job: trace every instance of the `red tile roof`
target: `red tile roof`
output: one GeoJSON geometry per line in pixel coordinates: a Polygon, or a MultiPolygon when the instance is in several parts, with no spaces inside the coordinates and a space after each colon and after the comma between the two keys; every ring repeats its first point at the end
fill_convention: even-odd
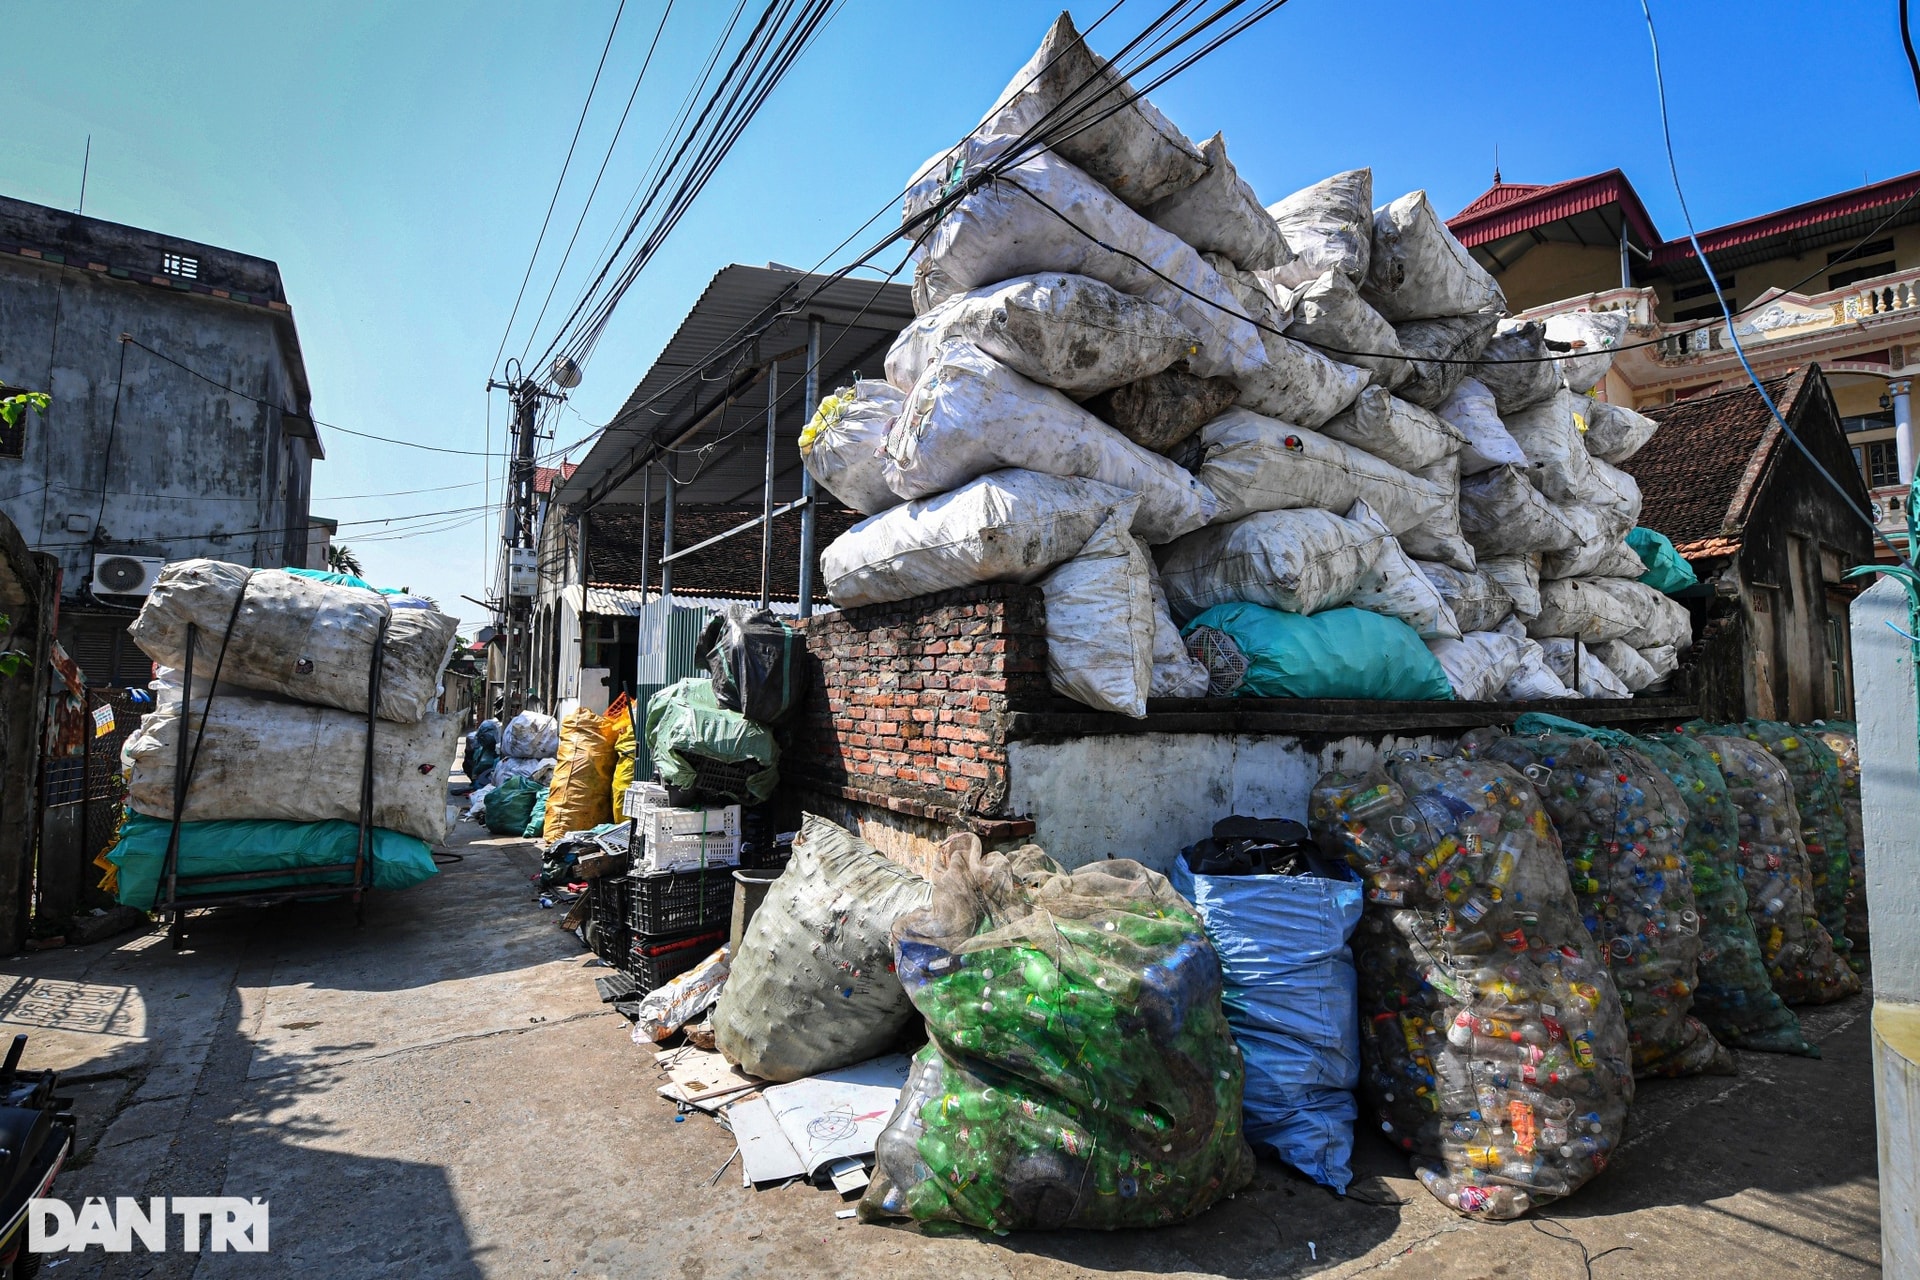
{"type": "Polygon", "coordinates": [[[1622,170],[1615,170],[1552,184],[1496,184],[1450,220],[1447,225],[1465,246],[1472,248],[1579,214],[1612,205],[1620,205],[1633,232],[1647,245],[1659,244],[1662,238],[1622,170]]]}
{"type": "MultiPolygon", "coordinates": [[[[1700,557],[1729,554],[1740,546],[1748,516],[1777,450],[1791,447],[1757,391],[1750,385],[1693,398],[1650,413],[1661,425],[1646,445],[1622,466],[1639,484],[1644,502],[1639,524],[1667,535],[1683,556],[1700,557]]],[[[1806,366],[1762,383],[1787,420],[1795,423],[1814,380],[1807,376],[1814,366],[1806,366]]]]}
{"type": "MultiPolygon", "coordinates": [[[[1699,233],[1700,244],[1711,255],[1766,239],[1874,212],[1900,203],[1920,191],[1920,172],[1913,172],[1699,233]]],[[[1664,244],[1653,250],[1653,265],[1662,266],[1694,258],[1693,246],[1684,236],[1664,244]]]]}
{"type": "Polygon", "coordinates": [[[577,469],[577,464],[563,461],[559,468],[536,467],[534,478],[534,492],[542,494],[550,493],[555,484],[571,477],[577,469]]]}

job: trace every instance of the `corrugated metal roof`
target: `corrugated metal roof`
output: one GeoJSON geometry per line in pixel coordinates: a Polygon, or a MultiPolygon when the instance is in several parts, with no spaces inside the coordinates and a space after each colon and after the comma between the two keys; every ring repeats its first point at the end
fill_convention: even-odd
{"type": "MultiPolygon", "coordinates": [[[[636,588],[581,587],[576,584],[563,588],[562,595],[578,614],[638,617],[645,606],[659,598],[659,591],[650,589],[644,592],[636,588]]],[[[720,612],[732,609],[757,607],[757,602],[733,598],[685,595],[676,592],[672,599],[677,606],[720,612]]],[[[798,602],[774,600],[768,607],[777,617],[798,617],[798,602]]],[[[814,612],[818,614],[829,610],[830,606],[816,604],[814,612]]]]}
{"type": "MultiPolygon", "coordinates": [[[[763,483],[767,395],[763,362],[777,355],[776,502],[798,496],[801,467],[796,438],[814,406],[801,404],[809,317],[822,320],[822,355],[819,383],[822,393],[850,381],[854,372],[883,377],[884,356],[895,335],[914,318],[907,286],[854,278],[834,280],[784,267],[733,264],[719,271],[576,471],[557,490],[558,502],[573,505],[641,501],[637,466],[699,425],[699,431],[678,444],[672,458],[682,500],[729,504],[758,499],[763,483]],[[768,325],[756,348],[748,335],[768,325]]],[[[651,501],[659,503],[664,483],[655,479],[651,501]]]]}

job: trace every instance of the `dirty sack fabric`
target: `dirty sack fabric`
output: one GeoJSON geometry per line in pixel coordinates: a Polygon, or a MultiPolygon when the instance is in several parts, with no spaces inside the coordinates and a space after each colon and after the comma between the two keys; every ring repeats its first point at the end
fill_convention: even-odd
{"type": "Polygon", "coordinates": [[[1574,698],[1578,696],[1553,672],[1539,643],[1525,636],[1522,628],[1516,637],[1521,649],[1520,661],[1497,696],[1500,701],[1519,702],[1574,698]]]}
{"type": "Polygon", "coordinates": [[[614,819],[612,781],[615,758],[613,733],[618,731],[599,714],[581,706],[566,717],[562,725],[560,740],[540,837],[551,842],[572,832],[589,830],[614,819]]]}
{"type": "Polygon", "coordinates": [[[967,341],[1027,378],[1079,399],[1152,375],[1193,354],[1198,336],[1157,304],[1086,276],[1051,272],[1019,277],[951,297],[907,326],[895,341],[886,359],[887,381],[902,394],[910,391],[943,345],[955,339],[967,341]]]}
{"type": "Polygon", "coordinates": [[[1615,588],[1639,584],[1617,579],[1568,579],[1543,580],[1541,587],[1542,608],[1538,617],[1528,623],[1529,634],[1535,637],[1574,637],[1589,643],[1621,638],[1647,627],[1651,607],[1645,598],[1615,588]]]}
{"type": "Polygon", "coordinates": [[[1493,393],[1480,381],[1470,377],[1464,379],[1435,410],[1437,416],[1460,433],[1466,441],[1459,452],[1462,475],[1473,475],[1504,465],[1526,466],[1527,457],[1497,414],[1493,393]]]}
{"type": "Polygon", "coordinates": [[[1590,647],[1591,655],[1612,672],[1629,694],[1636,693],[1657,682],[1660,677],[1651,664],[1634,649],[1621,640],[1609,640],[1590,647]]]}
{"type": "Polygon", "coordinates": [[[1323,349],[1337,360],[1368,370],[1378,386],[1391,390],[1411,374],[1392,326],[1361,298],[1353,281],[1341,271],[1332,268],[1317,278],[1294,288],[1278,284],[1278,273],[1264,273],[1261,279],[1273,282],[1280,305],[1291,313],[1288,336],[1323,349]]]}
{"type": "Polygon", "coordinates": [[[888,437],[886,474],[889,485],[904,498],[913,499],[949,492],[990,471],[1015,468],[1100,481],[1140,495],[1135,531],[1154,545],[1206,524],[1215,514],[1214,494],[1178,465],[1126,439],[1057,391],[1029,380],[969,343],[954,340],[942,348],[920,378],[888,437]]]}
{"type": "Polygon", "coordinates": [[[1362,294],[1387,320],[1397,322],[1505,311],[1505,299],[1497,283],[1448,229],[1423,191],[1414,191],[1374,211],[1372,247],[1362,294]]]}
{"type": "Polygon", "coordinates": [[[1594,459],[1583,441],[1588,419],[1581,398],[1563,390],[1547,399],[1502,419],[1527,458],[1526,473],[1531,483],[1550,500],[1598,505],[1603,498],[1593,473],[1594,459]]]}
{"type": "Polygon", "coordinates": [[[860,522],[829,544],[821,556],[822,577],[829,599],[842,608],[901,600],[953,588],[994,581],[1034,582],[1051,567],[1076,554],[1111,510],[1131,496],[1126,491],[1096,481],[1017,470],[991,472],[938,497],[910,502],[860,522]]]}
{"type": "Polygon", "coordinates": [[[457,619],[430,608],[392,608],[385,597],[370,589],[330,584],[283,570],[255,569],[208,559],[188,559],[166,564],[127,633],[158,666],[184,667],[189,624],[197,628],[195,655],[196,684],[210,678],[225,639],[219,679],[236,687],[281,695],[314,705],[365,713],[375,644],[382,621],[388,626],[382,651],[379,716],[397,723],[417,723],[437,705],[440,674],[451,654],[457,619]]]}
{"type": "Polygon", "coordinates": [[[988,854],[974,835],[945,841],[930,904],[900,917],[893,930],[898,978],[925,1019],[929,1040],[875,1149],[875,1171],[860,1211],[866,1216],[953,1220],[992,1230],[1145,1227],[1184,1221],[1248,1183],[1256,1164],[1242,1132],[1244,1065],[1222,1008],[1220,962],[1194,909],[1158,874],[1128,859],[1101,860],[1069,872],[1035,846],[988,854]]]}
{"type": "Polygon", "coordinates": [[[1583,396],[1587,425],[1584,441],[1588,449],[1596,458],[1615,464],[1627,461],[1648,442],[1658,429],[1658,422],[1627,407],[1583,396]]]}
{"type": "Polygon", "coordinates": [[[1574,392],[1586,393],[1605,378],[1631,323],[1631,314],[1624,310],[1603,312],[1583,311],[1556,314],[1545,318],[1545,336],[1551,342],[1566,344],[1571,350],[1557,362],[1564,387],[1574,392]]]}
{"type": "Polygon", "coordinates": [[[1452,613],[1462,633],[1490,630],[1512,613],[1512,598],[1501,584],[1487,573],[1484,564],[1471,571],[1463,571],[1444,563],[1416,560],[1416,568],[1435,588],[1452,613]]]}
{"type": "Polygon", "coordinates": [[[1399,620],[1360,609],[1340,607],[1307,616],[1241,601],[1213,606],[1191,620],[1183,630],[1190,648],[1221,663],[1213,673],[1222,678],[1212,691],[1216,696],[1293,697],[1310,699],[1447,700],[1453,696],[1444,671],[1411,628],[1399,620]]]}
{"type": "Polygon", "coordinates": [[[1351,606],[1401,620],[1413,628],[1422,640],[1458,639],[1462,631],[1457,619],[1434,583],[1423,574],[1380,519],[1362,500],[1346,511],[1344,518],[1381,535],[1375,562],[1347,603],[1351,606]]]}
{"type": "Polygon", "coordinates": [[[1173,621],[1166,593],[1160,579],[1157,563],[1149,553],[1146,562],[1155,617],[1151,684],[1148,696],[1156,698],[1197,698],[1208,696],[1211,681],[1207,666],[1189,653],[1178,626],[1173,621]]]}
{"type": "Polygon", "coordinates": [[[1371,375],[1366,371],[1338,361],[1281,333],[1260,331],[1266,363],[1248,373],[1234,376],[1239,405],[1270,417],[1308,427],[1318,427],[1348,407],[1370,382],[1371,375]]]}
{"type": "Polygon", "coordinates": [[[1281,284],[1304,284],[1330,270],[1338,270],[1357,285],[1366,280],[1371,252],[1373,228],[1371,169],[1362,168],[1339,173],[1294,193],[1266,208],[1296,260],[1278,266],[1281,284]]]}
{"type": "Polygon", "coordinates": [[[1200,427],[1237,402],[1239,391],[1232,381],[1222,378],[1202,378],[1177,365],[1086,399],[1082,407],[1138,445],[1165,454],[1190,438],[1200,427]]]}
{"type": "Polygon", "coordinates": [[[806,814],[792,845],[792,859],[749,921],[712,1018],[716,1048],[750,1075],[784,1083],[884,1053],[915,1014],[893,970],[890,932],[898,916],[926,905],[932,889],[927,881],[890,860],[855,835],[816,815],[806,814]]]}
{"type": "Polygon", "coordinates": [[[1203,260],[1214,269],[1238,303],[1242,314],[1264,333],[1283,332],[1289,328],[1292,316],[1272,287],[1257,274],[1243,270],[1222,254],[1202,253],[1203,260]]]}
{"type": "Polygon", "coordinates": [[[549,755],[541,758],[503,757],[496,766],[493,780],[500,785],[515,777],[527,779],[542,787],[548,784],[557,765],[557,755],[549,755]]]}
{"type": "Polygon", "coordinates": [[[1259,512],[1234,522],[1210,526],[1175,541],[1158,552],[1161,576],[1174,618],[1188,620],[1214,605],[1242,601],[1305,615],[1345,603],[1360,587],[1388,536],[1321,509],[1259,512]]]}
{"type": "Polygon", "coordinates": [[[870,515],[892,508],[902,500],[885,483],[883,454],[887,431],[904,406],[905,395],[882,379],[862,379],[825,397],[797,441],[805,468],[814,481],[852,509],[870,515]]]}
{"type": "Polygon", "coordinates": [[[1271,1151],[1316,1181],[1342,1193],[1351,1180],[1350,1159],[1357,1110],[1353,1094],[1360,1072],[1357,982],[1349,940],[1362,915],[1363,899],[1359,878],[1342,866],[1340,879],[1316,875],[1195,875],[1181,855],[1168,876],[1175,890],[1195,905],[1221,962],[1224,980],[1223,1006],[1247,1069],[1244,1103],[1248,1141],[1271,1151]]]}
{"type": "Polygon", "coordinates": [[[1597,658],[1585,643],[1568,637],[1547,637],[1537,639],[1548,666],[1560,680],[1582,698],[1597,699],[1621,699],[1631,697],[1631,692],[1615,673],[1597,658]]]}
{"type": "Polygon", "coordinates": [[[1468,701],[1492,701],[1499,698],[1502,690],[1520,669],[1525,655],[1524,641],[1497,630],[1464,633],[1461,637],[1428,639],[1427,646],[1446,672],[1456,698],[1468,701]]]}
{"type": "MultiPolygon", "coordinates": [[[[192,714],[187,739],[190,752],[198,748],[181,816],[189,821],[256,819],[299,822],[358,821],[367,731],[366,714],[237,694],[221,694],[192,714]]],[[[377,722],[374,731],[372,824],[437,843],[447,837],[446,788],[459,740],[458,718],[434,713],[414,723],[377,722]]],[[[128,808],[153,817],[172,818],[177,754],[184,719],[177,710],[148,714],[122,747],[122,763],[128,770],[128,808]]]]}
{"type": "Polygon", "coordinates": [[[1067,13],[1061,13],[1028,63],[1015,75],[974,132],[975,137],[1023,134],[1037,125],[1055,140],[1052,148],[1132,207],[1142,209],[1202,180],[1208,172],[1208,157],[1143,96],[1136,96],[1130,84],[1112,71],[1106,60],[1090,50],[1067,13]]]}
{"type": "Polygon", "coordinates": [[[560,739],[560,724],[555,718],[539,712],[523,711],[511,719],[501,733],[501,755],[508,759],[543,759],[557,756],[560,739]]]}
{"type": "Polygon", "coordinates": [[[1426,408],[1437,408],[1472,371],[1472,366],[1461,362],[1479,358],[1497,320],[1491,313],[1401,322],[1394,326],[1401,348],[1410,360],[1411,373],[1396,391],[1402,398],[1426,408]]]}
{"type": "Polygon", "coordinates": [[[1638,577],[1640,559],[1615,532],[1624,520],[1608,510],[1566,503],[1561,508],[1563,514],[1581,533],[1582,541],[1572,549],[1543,553],[1541,573],[1545,579],[1572,578],[1638,577]]]}
{"type": "MultiPolygon", "coordinates": [[[[932,307],[957,294],[1042,271],[1085,275],[1159,305],[1200,338],[1200,350],[1188,358],[1194,371],[1205,376],[1243,376],[1255,373],[1267,361],[1258,330],[1243,314],[1234,295],[1194,248],[1136,214],[1084,172],[1051,151],[1027,159],[963,196],[941,212],[922,248],[915,281],[916,296],[932,307]]],[[[999,157],[1014,141],[1008,137],[963,142],[953,161],[969,173],[999,157]]],[[[913,189],[908,198],[908,216],[940,199],[941,181],[931,179],[913,189]]]]}
{"type": "Polygon", "coordinates": [[[1501,321],[1480,356],[1484,362],[1470,375],[1491,392],[1497,414],[1506,415],[1542,401],[1561,389],[1560,370],[1551,350],[1546,346],[1544,322],[1516,320],[1501,321]]]}
{"type": "Polygon", "coordinates": [[[1450,455],[1415,472],[1415,477],[1438,488],[1445,499],[1440,508],[1423,523],[1398,535],[1405,550],[1415,558],[1443,563],[1462,571],[1472,571],[1477,564],[1476,550],[1464,535],[1460,521],[1460,483],[1457,457],[1450,455]]]}
{"type": "Polygon", "coordinates": [[[759,765],[733,792],[735,799],[751,802],[766,801],[779,782],[779,746],[771,729],[719,705],[710,677],[687,677],[659,691],[648,701],[644,729],[648,749],[661,781],[674,788],[693,789],[701,780],[701,767],[707,763],[759,765]]]}
{"type": "Polygon", "coordinates": [[[1519,467],[1503,466],[1460,480],[1460,525],[1480,556],[1496,557],[1568,548],[1576,544],[1577,533],[1559,509],[1538,491],[1519,467]]]}
{"type": "Polygon", "coordinates": [[[1459,451],[1467,441],[1464,434],[1431,412],[1388,393],[1383,386],[1366,387],[1353,405],[1320,428],[1324,433],[1382,459],[1403,470],[1415,473],[1459,451]]]}
{"type": "Polygon", "coordinates": [[[1635,651],[1649,666],[1655,672],[1654,685],[1664,681],[1679,668],[1679,651],[1673,645],[1656,645],[1637,648],[1635,651]]]}
{"type": "MultiPolygon", "coordinates": [[[[317,871],[352,863],[359,848],[358,824],[346,822],[211,821],[181,823],[176,868],[182,878],[249,872],[250,879],[196,884],[195,893],[247,892],[296,886],[350,884],[351,870],[317,871]],[[285,878],[259,879],[258,872],[285,871],[285,878]]],[[[127,814],[107,858],[119,870],[114,890],[118,903],[144,911],[152,910],[160,893],[172,823],[136,812],[127,814]]],[[[370,838],[371,884],[374,889],[387,892],[408,888],[438,874],[429,845],[417,837],[375,827],[370,838]]]]}
{"type": "Polygon", "coordinates": [[[1202,252],[1221,254],[1245,271],[1259,271],[1280,266],[1293,256],[1274,221],[1267,215],[1251,186],[1239,176],[1228,156],[1223,134],[1217,133],[1199,148],[1208,165],[1205,175],[1142,210],[1146,217],[1202,252]]]}
{"type": "Polygon", "coordinates": [[[1055,691],[1096,709],[1137,718],[1144,718],[1153,674],[1155,613],[1148,568],[1150,556],[1128,530],[1131,519],[1130,503],[1117,506],[1076,555],[1047,574],[1039,583],[1045,602],[1048,680],[1055,691]]]}
{"type": "Polygon", "coordinates": [[[1205,458],[1197,479],[1218,498],[1217,523],[1226,523],[1258,511],[1315,507],[1340,512],[1363,499],[1393,532],[1415,528],[1441,511],[1449,497],[1438,485],[1419,479],[1370,454],[1308,429],[1296,427],[1235,407],[1208,424],[1199,435],[1205,458]]]}
{"type": "Polygon", "coordinates": [[[1481,557],[1477,567],[1502,588],[1513,603],[1513,615],[1522,622],[1537,616],[1541,605],[1539,590],[1542,556],[1536,552],[1481,557]]]}

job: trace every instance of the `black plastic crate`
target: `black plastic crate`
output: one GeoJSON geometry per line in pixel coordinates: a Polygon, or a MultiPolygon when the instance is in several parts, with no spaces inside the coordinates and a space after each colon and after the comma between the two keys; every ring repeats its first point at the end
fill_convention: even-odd
{"type": "Polygon", "coordinates": [[[621,965],[625,959],[631,934],[629,882],[627,876],[602,876],[588,881],[589,910],[587,940],[595,955],[615,966],[621,965]]]}
{"type": "Polygon", "coordinates": [[[661,935],[692,929],[726,927],[730,920],[733,892],[732,865],[688,871],[629,877],[628,923],[634,934],[661,935]]]}
{"type": "Polygon", "coordinates": [[[701,930],[669,936],[636,935],[631,938],[628,950],[626,971],[642,994],[650,992],[697,965],[726,941],[726,926],[710,930],[701,930]]]}
{"type": "Polygon", "coordinates": [[[793,833],[785,833],[750,843],[743,839],[740,856],[742,868],[771,869],[783,868],[791,861],[793,833]]]}
{"type": "Polygon", "coordinates": [[[719,798],[725,803],[743,803],[749,799],[748,782],[766,767],[756,761],[723,762],[691,752],[680,751],[680,758],[695,769],[695,779],[692,786],[683,790],[696,796],[719,798]]]}

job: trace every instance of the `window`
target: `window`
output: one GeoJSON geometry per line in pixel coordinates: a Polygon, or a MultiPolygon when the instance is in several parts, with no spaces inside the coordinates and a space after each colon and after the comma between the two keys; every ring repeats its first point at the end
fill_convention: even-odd
{"type": "MultiPolygon", "coordinates": [[[[1722,310],[1717,301],[1710,305],[1689,308],[1676,311],[1673,317],[1675,323],[1722,318],[1722,310]]],[[[1739,302],[1734,296],[1728,296],[1726,301],[1729,309],[1738,312],[1739,302]]]]}
{"type": "Polygon", "coordinates": [[[1894,239],[1888,238],[1860,245],[1855,249],[1829,252],[1826,257],[1827,265],[1832,266],[1842,261],[1866,258],[1892,254],[1894,249],[1894,239]]]}
{"type": "Polygon", "coordinates": [[[618,646],[618,619],[588,615],[581,620],[582,632],[582,648],[581,667],[608,667],[613,665],[613,650],[618,646]]]}
{"type": "Polygon", "coordinates": [[[1895,424],[1891,410],[1874,413],[1841,417],[1841,421],[1844,431],[1850,434],[1862,431],[1893,428],[1895,424]]]}
{"type": "Polygon", "coordinates": [[[1869,488],[1896,486],[1900,483],[1896,442],[1891,440],[1869,441],[1864,446],[1864,468],[1869,488]]]}
{"type": "Polygon", "coordinates": [[[0,458],[9,459],[23,459],[26,429],[29,421],[34,415],[30,412],[21,414],[16,422],[9,424],[0,419],[0,458]]]}
{"type": "MultiPolygon", "coordinates": [[[[1677,301],[1712,295],[1714,290],[1711,282],[1704,280],[1690,284],[1674,286],[1673,299],[1677,301]]],[[[1719,276],[1719,281],[1722,291],[1733,288],[1736,278],[1732,273],[1719,276]]]]}
{"type": "Polygon", "coordinates": [[[1849,694],[1848,666],[1850,647],[1845,600],[1829,592],[1826,625],[1831,704],[1827,710],[1827,715],[1844,716],[1852,711],[1852,700],[1849,694]]]}
{"type": "Polygon", "coordinates": [[[1859,281],[1892,273],[1897,269],[1894,260],[1886,260],[1849,268],[1828,275],[1828,288],[1831,290],[1844,288],[1859,281]]]}
{"type": "Polygon", "coordinates": [[[198,279],[198,258],[174,253],[162,253],[162,271],[166,274],[189,280],[198,279]]]}

